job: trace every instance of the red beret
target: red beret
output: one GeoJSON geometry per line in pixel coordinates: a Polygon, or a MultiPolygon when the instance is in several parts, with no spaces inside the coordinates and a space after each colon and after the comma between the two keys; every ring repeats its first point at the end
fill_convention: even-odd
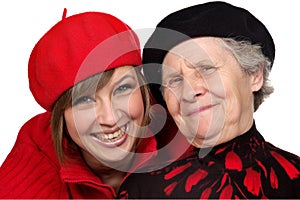
{"type": "Polygon", "coordinates": [[[115,68],[126,65],[131,65],[136,66],[141,65],[141,61],[140,44],[137,35],[133,32],[129,26],[120,20],[113,16],[105,13],[95,12],[85,12],[68,17],[63,19],[52,27],[37,43],[33,49],[29,59],[28,68],[29,86],[32,93],[37,102],[46,110],[51,111],[54,104],[59,97],[67,90],[79,82],[91,76],[109,69],[115,68]]]}

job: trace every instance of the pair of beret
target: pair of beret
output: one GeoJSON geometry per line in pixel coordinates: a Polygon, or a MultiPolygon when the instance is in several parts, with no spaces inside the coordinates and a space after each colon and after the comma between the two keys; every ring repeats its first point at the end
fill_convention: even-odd
{"type": "Polygon", "coordinates": [[[68,17],[63,16],[63,19],[50,28],[41,38],[34,47],[31,53],[28,64],[28,70],[29,86],[32,93],[37,102],[47,111],[51,111],[56,100],[67,90],[79,82],[103,71],[126,65],[131,65],[136,66],[141,65],[141,59],[140,44],[137,36],[128,25],[110,14],[98,12],[84,12],[68,17]]]}

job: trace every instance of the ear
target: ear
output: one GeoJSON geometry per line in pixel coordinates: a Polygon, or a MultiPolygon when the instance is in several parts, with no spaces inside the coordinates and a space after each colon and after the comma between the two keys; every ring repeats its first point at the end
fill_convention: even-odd
{"type": "Polygon", "coordinates": [[[260,70],[258,70],[254,73],[251,75],[251,86],[252,92],[255,92],[261,89],[262,86],[264,81],[263,78],[263,65],[261,65],[259,69],[260,70]]]}

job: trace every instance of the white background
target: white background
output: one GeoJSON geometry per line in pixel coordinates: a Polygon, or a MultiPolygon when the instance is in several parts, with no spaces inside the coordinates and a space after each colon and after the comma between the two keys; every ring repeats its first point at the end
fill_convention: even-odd
{"type": "MultiPolygon", "coordinates": [[[[13,146],[20,128],[30,118],[39,113],[44,111],[34,100],[28,88],[27,67],[28,58],[34,45],[46,31],[61,19],[64,7],[68,9],[67,16],[86,11],[97,11],[110,13],[121,19],[134,29],[153,28],[166,15],[176,10],[192,5],[204,2],[200,0],[190,0],[186,1],[180,0],[111,0],[77,1],[73,0],[63,1],[46,0],[42,1],[38,0],[14,1],[0,1],[0,58],[1,63],[0,70],[0,89],[1,93],[0,100],[0,165],[4,160],[13,146]]],[[[268,28],[272,35],[276,45],[276,58],[270,78],[276,91],[263,104],[255,114],[256,123],[259,130],[266,140],[281,148],[300,155],[299,138],[300,131],[298,129],[300,123],[298,115],[300,111],[300,97],[299,92],[300,80],[299,76],[300,68],[298,60],[300,56],[299,46],[300,42],[300,32],[299,28],[300,10],[296,1],[227,0],[227,2],[246,8],[262,21],[268,28]]]]}

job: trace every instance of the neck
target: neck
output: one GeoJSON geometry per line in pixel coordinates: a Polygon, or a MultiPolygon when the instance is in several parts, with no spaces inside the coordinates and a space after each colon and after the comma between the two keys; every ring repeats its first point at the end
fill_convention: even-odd
{"type": "Polygon", "coordinates": [[[98,168],[94,168],[93,170],[96,175],[102,180],[102,182],[113,187],[116,193],[117,193],[124,177],[125,177],[126,173],[124,172],[113,169],[106,166],[100,166],[100,165],[96,167],[98,168]]]}
{"type": "Polygon", "coordinates": [[[218,143],[219,144],[225,143],[245,133],[252,127],[253,123],[253,115],[250,116],[246,118],[242,118],[237,121],[233,121],[223,128],[221,136],[218,143]]]}
{"type": "Polygon", "coordinates": [[[96,159],[90,154],[88,152],[82,151],[82,154],[85,161],[89,167],[93,172],[96,175],[100,178],[103,183],[113,187],[116,193],[118,192],[120,186],[122,181],[126,174],[126,172],[120,171],[116,169],[110,167],[102,163],[96,159]]]}

